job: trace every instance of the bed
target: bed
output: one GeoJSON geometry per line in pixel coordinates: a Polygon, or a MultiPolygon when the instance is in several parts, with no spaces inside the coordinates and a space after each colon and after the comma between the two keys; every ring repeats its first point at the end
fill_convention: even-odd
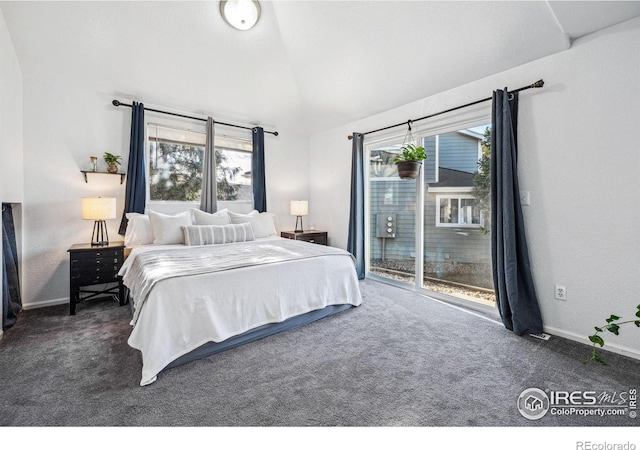
{"type": "MultiPolygon", "coordinates": [[[[277,237],[270,233],[266,236],[212,245],[160,244],[134,247],[122,267],[120,274],[129,291],[132,305],[132,331],[127,343],[142,353],[141,386],[153,383],[162,371],[204,357],[359,306],[362,300],[352,255],[341,249],[277,237]]],[[[205,227],[194,228],[200,235],[205,227]]]]}

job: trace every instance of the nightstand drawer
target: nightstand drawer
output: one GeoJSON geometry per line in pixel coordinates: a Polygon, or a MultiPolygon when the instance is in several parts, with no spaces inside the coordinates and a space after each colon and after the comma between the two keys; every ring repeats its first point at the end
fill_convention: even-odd
{"type": "Polygon", "coordinates": [[[123,262],[123,257],[107,257],[106,258],[94,259],[86,259],[84,260],[75,258],[70,260],[70,267],[72,272],[78,270],[82,271],[86,270],[90,270],[102,268],[106,268],[114,266],[121,266],[123,262]]]}
{"type": "Polygon", "coordinates": [[[301,232],[289,231],[285,231],[281,232],[281,237],[295,240],[299,240],[317,244],[322,245],[328,245],[328,239],[327,232],[314,230],[312,231],[305,231],[301,232]]]}
{"type": "Polygon", "coordinates": [[[108,275],[110,274],[116,276],[122,264],[112,264],[93,265],[89,265],[71,268],[71,278],[75,279],[81,276],[88,275],[108,275]]]}
{"type": "Polygon", "coordinates": [[[107,283],[112,282],[119,281],[117,277],[117,272],[112,272],[110,273],[99,273],[85,274],[71,275],[71,283],[78,285],[89,285],[103,283],[107,283]]]}
{"type": "Polygon", "coordinates": [[[100,249],[102,250],[80,251],[73,252],[72,260],[92,260],[90,261],[99,260],[104,260],[118,258],[121,262],[123,259],[124,253],[123,249],[100,249]]]}
{"type": "Polygon", "coordinates": [[[327,238],[326,234],[321,234],[319,233],[315,234],[304,235],[295,239],[313,243],[314,243],[322,245],[327,245],[327,238]]]}

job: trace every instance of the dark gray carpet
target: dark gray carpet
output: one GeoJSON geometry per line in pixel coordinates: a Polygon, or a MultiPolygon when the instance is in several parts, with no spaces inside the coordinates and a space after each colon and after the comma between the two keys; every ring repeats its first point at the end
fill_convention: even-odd
{"type": "Polygon", "coordinates": [[[66,305],[21,312],[17,325],[7,331],[0,345],[0,425],[7,426],[436,426],[638,426],[638,419],[619,417],[546,416],[537,421],[526,420],[516,409],[516,399],[524,389],[627,391],[640,385],[640,361],[604,352],[610,367],[580,363],[589,353],[590,347],[555,337],[548,341],[516,336],[498,324],[396,287],[366,280],[361,285],[364,301],[361,307],[164,372],[152,386],[139,387],[141,362],[139,353],[128,346],[130,309],[107,299],[79,304],[77,316],[69,316],[66,305]]]}

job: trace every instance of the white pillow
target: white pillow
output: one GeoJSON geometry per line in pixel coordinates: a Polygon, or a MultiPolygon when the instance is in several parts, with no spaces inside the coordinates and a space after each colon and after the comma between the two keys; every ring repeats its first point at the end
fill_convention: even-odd
{"type": "Polygon", "coordinates": [[[172,216],[163,214],[153,211],[149,211],[148,214],[153,230],[154,235],[154,239],[153,243],[157,245],[174,244],[184,244],[184,236],[182,231],[182,227],[192,225],[191,211],[186,211],[172,216]]]}
{"type": "Polygon", "coordinates": [[[196,225],[224,225],[231,223],[227,208],[222,210],[214,213],[208,213],[194,208],[192,209],[193,219],[193,223],[196,225]]]}
{"type": "Polygon", "coordinates": [[[274,214],[266,212],[260,214],[255,210],[248,214],[240,214],[229,211],[228,213],[231,219],[231,223],[235,224],[244,223],[250,223],[253,229],[256,238],[259,238],[277,235],[275,224],[274,214]]]}
{"type": "Polygon", "coordinates": [[[240,213],[234,212],[230,210],[227,210],[228,215],[229,213],[230,218],[236,217],[237,218],[246,218],[251,216],[255,216],[259,214],[260,213],[256,210],[252,210],[251,212],[247,213],[240,213]]]}
{"type": "Polygon", "coordinates": [[[152,244],[154,240],[154,235],[152,226],[148,216],[143,214],[135,213],[127,213],[126,216],[128,220],[124,240],[124,245],[127,247],[133,247],[143,245],[152,244]]]}
{"type": "Polygon", "coordinates": [[[182,227],[185,244],[189,246],[200,245],[222,244],[251,241],[255,240],[255,236],[251,224],[247,223],[241,224],[213,225],[198,225],[182,227]]]}

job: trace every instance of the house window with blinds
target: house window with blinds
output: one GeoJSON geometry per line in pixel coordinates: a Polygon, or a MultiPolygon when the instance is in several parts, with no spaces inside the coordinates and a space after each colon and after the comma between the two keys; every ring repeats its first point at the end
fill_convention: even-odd
{"type": "Polygon", "coordinates": [[[437,196],[436,222],[436,226],[467,227],[479,228],[483,223],[480,211],[479,203],[477,199],[471,196],[453,197],[437,196]]]}

